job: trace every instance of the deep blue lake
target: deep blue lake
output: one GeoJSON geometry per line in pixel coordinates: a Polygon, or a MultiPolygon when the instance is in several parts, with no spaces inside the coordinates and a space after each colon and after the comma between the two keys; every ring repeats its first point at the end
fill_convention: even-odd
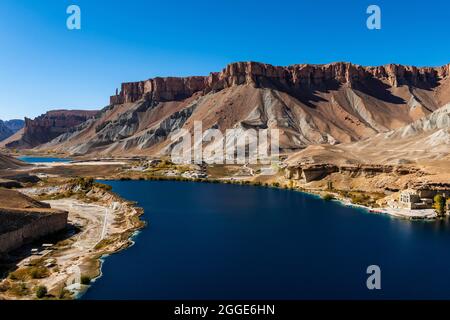
{"type": "Polygon", "coordinates": [[[136,245],[106,258],[103,267],[103,276],[95,282],[82,299],[390,299],[394,298],[423,299],[450,298],[450,235],[448,221],[427,222],[402,220],[347,207],[306,194],[291,191],[247,186],[159,181],[112,181],[113,190],[126,199],[137,201],[145,210],[144,218],[149,224],[135,239],[136,245]],[[381,290],[368,290],[366,268],[374,264],[381,267],[381,290]]]}
{"type": "Polygon", "coordinates": [[[65,158],[45,157],[37,157],[21,156],[23,157],[18,157],[19,160],[29,163],[52,163],[56,162],[60,163],[69,162],[73,160],[71,159],[65,158]]]}

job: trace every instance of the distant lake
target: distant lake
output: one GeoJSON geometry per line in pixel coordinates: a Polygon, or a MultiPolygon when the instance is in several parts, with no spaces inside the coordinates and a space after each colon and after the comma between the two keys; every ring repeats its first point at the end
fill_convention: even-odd
{"type": "Polygon", "coordinates": [[[73,160],[71,159],[65,158],[45,157],[37,157],[21,156],[23,157],[18,157],[19,160],[29,163],[53,163],[57,162],[60,163],[69,162],[73,160]]]}
{"type": "Polygon", "coordinates": [[[149,224],[135,239],[135,246],[105,258],[101,276],[81,299],[393,299],[437,299],[450,299],[450,250],[450,229],[447,221],[430,222],[401,220],[385,215],[372,214],[364,210],[351,208],[299,192],[250,186],[162,181],[114,181],[108,182],[118,194],[127,199],[137,201],[145,210],[144,218],[149,224]],[[381,267],[381,290],[368,290],[366,268],[374,264],[381,267]]]}

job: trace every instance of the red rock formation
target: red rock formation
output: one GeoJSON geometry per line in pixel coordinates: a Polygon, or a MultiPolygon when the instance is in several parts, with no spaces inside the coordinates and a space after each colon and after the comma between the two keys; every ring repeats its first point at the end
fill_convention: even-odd
{"type": "Polygon", "coordinates": [[[123,83],[120,92],[110,98],[110,105],[126,103],[131,103],[146,97],[161,101],[178,100],[186,98],[199,91],[206,92],[215,91],[237,85],[248,84],[258,87],[267,87],[274,86],[278,88],[292,89],[299,88],[313,89],[317,87],[322,87],[332,81],[342,84],[352,85],[360,81],[374,79],[388,82],[393,87],[405,84],[410,85],[433,84],[450,74],[450,64],[442,67],[418,67],[393,64],[375,67],[365,67],[349,63],[341,62],[322,65],[299,64],[285,67],[253,62],[238,62],[227,65],[221,72],[215,72],[207,76],[203,76],[179,78],[174,77],[156,78],[138,82],[123,83]]]}
{"type": "Polygon", "coordinates": [[[30,148],[48,142],[71,129],[84,122],[88,119],[94,117],[99,111],[68,110],[53,110],[55,111],[50,111],[34,119],[25,118],[25,122],[24,133],[20,140],[14,141],[6,145],[9,148],[30,148]]]}
{"type": "Polygon", "coordinates": [[[268,128],[280,130],[280,147],[286,152],[297,151],[313,144],[339,144],[359,141],[377,134],[404,127],[442,107],[450,102],[450,88],[449,65],[434,68],[402,66],[394,64],[376,67],[364,67],[348,63],[334,63],[322,65],[301,64],[283,67],[253,62],[240,62],[228,65],[220,72],[216,72],[204,77],[169,78],[158,78],[122,84],[121,90],[111,97],[111,106],[103,110],[96,120],[45,145],[43,149],[58,150],[80,154],[94,153],[117,154],[167,154],[173,145],[169,138],[176,130],[182,128],[192,132],[194,121],[202,121],[205,128],[217,128],[223,132],[230,128],[268,128]],[[124,104],[115,108],[114,104],[124,104]]]}
{"type": "Polygon", "coordinates": [[[122,84],[120,94],[111,97],[110,102],[112,105],[117,104],[134,102],[142,98],[146,95],[149,97],[158,101],[166,101],[183,99],[193,95],[195,92],[203,90],[206,88],[205,83],[205,77],[188,77],[184,78],[170,77],[164,78],[156,77],[158,78],[150,79],[145,81],[125,83],[122,84]]]}

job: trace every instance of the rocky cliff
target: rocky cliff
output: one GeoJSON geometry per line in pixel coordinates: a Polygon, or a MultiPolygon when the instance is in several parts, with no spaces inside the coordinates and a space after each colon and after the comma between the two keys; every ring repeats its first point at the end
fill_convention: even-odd
{"type": "Polygon", "coordinates": [[[220,72],[215,72],[205,76],[179,78],[169,77],[122,84],[120,92],[110,98],[110,105],[95,118],[88,121],[53,140],[41,148],[83,154],[89,153],[127,155],[131,154],[160,155],[170,153],[173,147],[171,138],[176,129],[184,128],[192,132],[194,121],[202,121],[203,129],[216,128],[223,132],[227,129],[269,128],[280,130],[280,145],[283,152],[291,152],[316,144],[329,144],[334,145],[358,141],[377,134],[400,128],[428,115],[450,101],[450,65],[439,67],[417,67],[392,64],[378,67],[365,67],[348,63],[335,63],[323,65],[313,65],[303,64],[284,67],[252,62],[231,63],[220,72]]]}
{"type": "Polygon", "coordinates": [[[120,92],[110,98],[110,105],[127,103],[131,103],[147,97],[160,101],[180,100],[191,96],[196,92],[206,93],[221,90],[233,86],[249,84],[259,88],[269,87],[289,91],[295,90],[323,88],[335,84],[359,85],[363,82],[372,81],[385,81],[393,87],[404,85],[412,86],[435,87],[438,81],[450,75],[450,65],[435,68],[429,67],[420,68],[413,66],[406,66],[394,64],[375,67],[365,67],[348,63],[335,63],[323,65],[317,65],[301,64],[284,67],[254,62],[237,62],[229,65],[220,72],[216,72],[204,77],[196,77],[176,78],[172,77],[151,79],[139,82],[123,83],[120,92]]]}
{"type": "Polygon", "coordinates": [[[55,111],[50,111],[34,119],[25,118],[25,124],[22,135],[17,140],[6,143],[6,148],[31,148],[47,142],[66,132],[89,119],[94,117],[99,111],[69,110],[53,110],[55,111]]]}
{"type": "Polygon", "coordinates": [[[0,254],[7,253],[24,245],[42,237],[62,230],[66,227],[68,214],[67,212],[53,209],[22,209],[0,208],[0,254]]]}
{"type": "Polygon", "coordinates": [[[415,173],[419,170],[417,168],[411,167],[387,165],[370,165],[366,164],[350,165],[338,165],[321,163],[323,164],[303,164],[288,166],[285,170],[285,179],[301,180],[307,183],[313,181],[321,180],[333,173],[339,173],[353,178],[361,176],[368,178],[385,173],[389,173],[397,176],[415,173]]]}
{"type": "Polygon", "coordinates": [[[50,208],[50,205],[37,201],[16,191],[10,190],[0,189],[0,255],[18,248],[39,238],[61,230],[65,228],[67,224],[68,212],[50,208]]]}

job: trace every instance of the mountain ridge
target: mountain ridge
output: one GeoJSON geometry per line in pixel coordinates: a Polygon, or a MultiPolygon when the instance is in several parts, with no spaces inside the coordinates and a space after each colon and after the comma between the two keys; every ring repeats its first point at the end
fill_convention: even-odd
{"type": "Polygon", "coordinates": [[[280,130],[280,146],[284,152],[296,151],[313,144],[338,144],[356,142],[377,134],[403,127],[430,114],[450,101],[450,64],[439,67],[417,67],[392,64],[378,67],[364,67],[348,63],[335,63],[320,65],[299,64],[286,67],[280,67],[254,62],[240,62],[227,65],[221,72],[212,73],[208,76],[155,78],[143,81],[123,83],[120,90],[110,98],[110,104],[96,116],[60,135],[48,143],[37,147],[42,150],[52,150],[75,154],[142,155],[168,155],[174,146],[170,138],[177,129],[183,128],[192,132],[194,121],[202,121],[203,129],[216,128],[222,131],[231,128],[268,128],[280,130]]]}
{"type": "Polygon", "coordinates": [[[207,76],[175,77],[157,77],[142,81],[122,83],[120,94],[116,89],[116,94],[110,97],[110,105],[137,101],[149,93],[158,99],[175,99],[179,97],[187,97],[199,91],[208,92],[225,88],[229,86],[247,83],[259,85],[258,78],[262,76],[272,79],[282,79],[280,84],[288,86],[305,85],[309,87],[320,86],[322,81],[335,80],[346,83],[351,83],[356,80],[371,77],[388,79],[393,86],[410,82],[414,85],[431,80],[436,81],[440,78],[444,78],[450,75],[450,64],[438,67],[423,67],[407,66],[396,64],[390,64],[374,67],[366,67],[346,62],[337,62],[326,64],[293,64],[285,67],[250,61],[251,62],[237,62],[229,64],[220,72],[212,72],[207,76]]]}
{"type": "Polygon", "coordinates": [[[393,165],[429,162],[437,160],[443,160],[450,159],[450,102],[427,116],[419,119],[403,127],[393,130],[375,135],[353,143],[333,146],[310,146],[300,152],[290,155],[287,161],[290,165],[295,165],[309,163],[330,163],[342,165],[347,164],[386,164],[393,165]]]}

